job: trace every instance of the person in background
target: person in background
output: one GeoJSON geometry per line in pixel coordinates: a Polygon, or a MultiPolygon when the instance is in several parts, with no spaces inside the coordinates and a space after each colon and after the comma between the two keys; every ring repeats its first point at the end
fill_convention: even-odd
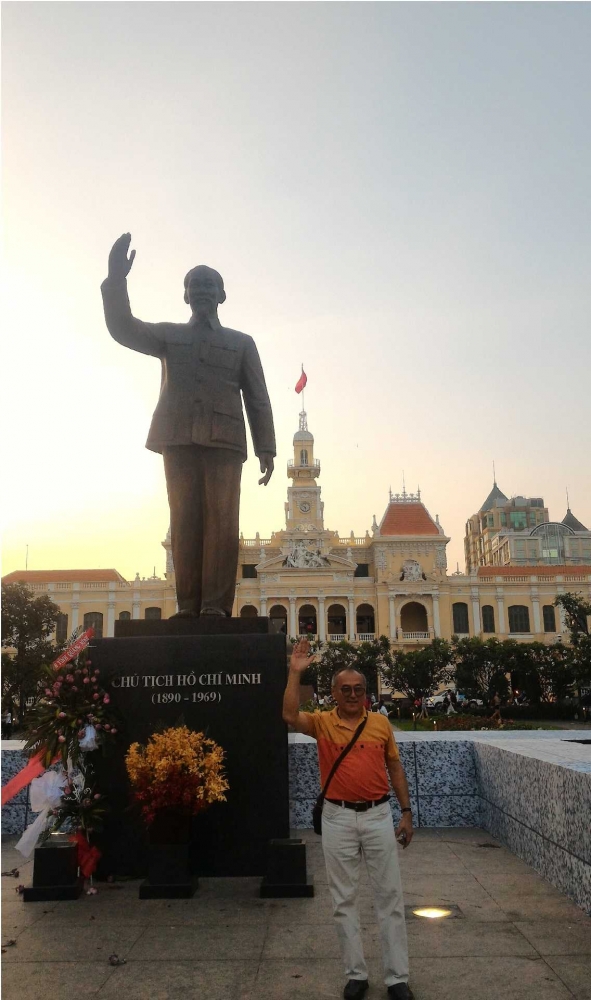
{"type": "Polygon", "coordinates": [[[12,732],[12,712],[10,709],[6,709],[2,716],[2,738],[7,740],[11,738],[12,732]]]}
{"type": "Polygon", "coordinates": [[[381,698],[378,704],[378,712],[386,717],[388,717],[389,713],[383,700],[381,698]]]}

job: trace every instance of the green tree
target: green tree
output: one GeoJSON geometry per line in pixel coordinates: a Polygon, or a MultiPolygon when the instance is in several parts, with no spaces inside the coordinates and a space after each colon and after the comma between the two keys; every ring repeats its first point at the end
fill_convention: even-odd
{"type": "Polygon", "coordinates": [[[389,663],[385,663],[382,669],[382,673],[393,691],[401,691],[413,701],[428,696],[434,692],[443,684],[449,683],[452,676],[452,655],[449,643],[445,639],[436,638],[428,645],[408,652],[398,651],[391,654],[389,663]]]}
{"type": "Polygon", "coordinates": [[[35,695],[43,673],[43,666],[51,661],[56,655],[56,648],[50,641],[50,636],[54,632],[60,609],[48,596],[36,597],[24,583],[2,583],[2,609],[1,613],[2,635],[2,702],[16,707],[19,723],[23,723],[27,698],[35,695]]]}
{"type": "Polygon", "coordinates": [[[494,638],[485,641],[478,637],[459,638],[455,635],[452,639],[452,657],[456,688],[470,698],[480,698],[487,704],[497,690],[501,698],[507,698],[509,691],[509,684],[505,673],[509,668],[506,664],[508,650],[503,650],[504,643],[494,638]]]}
{"type": "Polygon", "coordinates": [[[571,646],[571,659],[575,682],[580,697],[581,689],[591,687],[591,636],[589,632],[589,616],[591,616],[591,604],[584,599],[582,595],[569,592],[558,596],[555,601],[555,606],[562,607],[569,634],[569,638],[571,646]]]}
{"type": "Polygon", "coordinates": [[[367,677],[368,692],[377,694],[378,676],[386,670],[391,662],[390,642],[387,637],[383,636],[376,639],[361,643],[357,647],[346,640],[318,644],[319,658],[304,675],[303,683],[316,683],[320,693],[326,694],[330,692],[332,676],[339,667],[346,666],[360,670],[367,677]]]}

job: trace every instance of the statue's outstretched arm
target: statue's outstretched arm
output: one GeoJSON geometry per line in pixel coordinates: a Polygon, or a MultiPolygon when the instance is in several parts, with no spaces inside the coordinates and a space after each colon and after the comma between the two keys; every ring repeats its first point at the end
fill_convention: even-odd
{"type": "Polygon", "coordinates": [[[106,324],[112,337],[119,343],[142,353],[159,357],[162,353],[163,341],[158,335],[159,324],[150,324],[137,319],[132,314],[127,289],[126,279],[133,264],[136,251],[132,250],[128,257],[131,234],[125,233],[116,240],[109,254],[108,275],[101,286],[106,324]]]}

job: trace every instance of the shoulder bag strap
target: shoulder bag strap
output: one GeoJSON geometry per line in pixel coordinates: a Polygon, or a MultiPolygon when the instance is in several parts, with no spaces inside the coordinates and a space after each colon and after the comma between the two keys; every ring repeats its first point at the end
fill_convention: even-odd
{"type": "Polygon", "coordinates": [[[328,777],[321,792],[320,798],[322,801],[325,797],[328,787],[338,768],[346,756],[354,746],[365,726],[367,721],[367,714],[366,717],[358,727],[349,743],[343,750],[333,765],[328,777]]]}

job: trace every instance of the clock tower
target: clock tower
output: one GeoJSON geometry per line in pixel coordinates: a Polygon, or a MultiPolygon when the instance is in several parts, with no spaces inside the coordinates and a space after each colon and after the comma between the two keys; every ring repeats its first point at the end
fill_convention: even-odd
{"type": "Polygon", "coordinates": [[[320,474],[320,461],[314,457],[314,439],[307,426],[307,414],[303,409],[299,415],[299,428],[293,437],[294,459],[288,462],[287,474],[292,483],[288,489],[288,498],[285,508],[287,530],[305,533],[323,531],[323,504],[320,498],[320,488],[316,481],[320,474]]]}

